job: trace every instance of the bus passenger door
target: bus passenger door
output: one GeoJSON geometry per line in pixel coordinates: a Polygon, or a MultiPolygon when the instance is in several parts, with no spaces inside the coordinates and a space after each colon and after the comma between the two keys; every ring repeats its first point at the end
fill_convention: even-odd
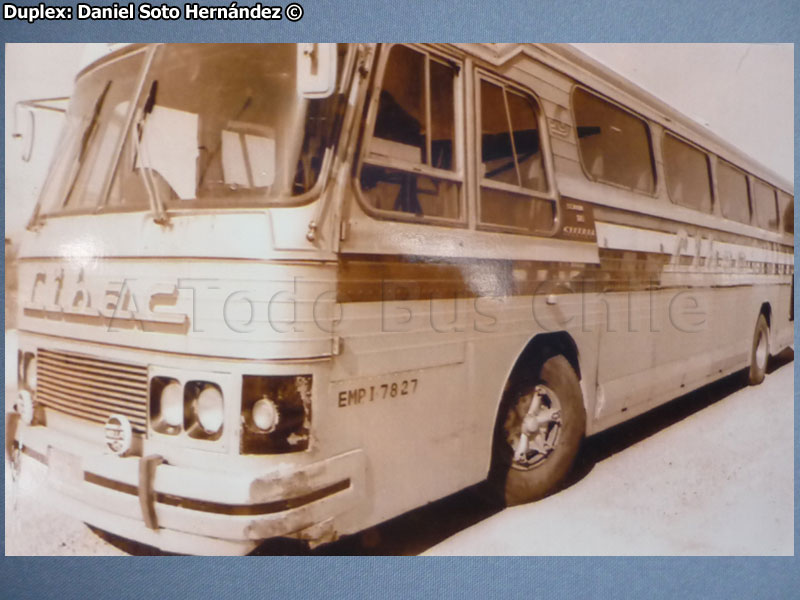
{"type": "Polygon", "coordinates": [[[379,48],[375,80],[371,84],[360,151],[343,209],[347,225],[341,238],[337,266],[337,303],[342,314],[336,331],[341,340],[340,351],[332,362],[330,389],[338,434],[363,450],[367,461],[367,495],[371,504],[363,519],[374,524],[475,483],[463,466],[467,350],[466,329],[469,301],[464,274],[451,252],[462,241],[463,230],[441,224],[466,223],[464,149],[464,67],[457,58],[420,45],[386,44],[379,48]]]}

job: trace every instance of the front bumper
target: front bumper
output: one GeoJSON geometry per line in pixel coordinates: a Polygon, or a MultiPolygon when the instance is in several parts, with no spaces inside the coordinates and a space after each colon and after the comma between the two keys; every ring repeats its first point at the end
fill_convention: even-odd
{"type": "Polygon", "coordinates": [[[48,428],[18,424],[15,444],[23,454],[48,466],[47,488],[57,507],[68,514],[105,531],[171,552],[194,554],[246,554],[263,539],[286,536],[315,540],[335,538],[335,519],[355,509],[363,498],[364,464],[362,451],[357,450],[301,466],[265,461],[266,467],[219,472],[171,465],[157,457],[121,457],[99,451],[97,447],[48,428]]]}

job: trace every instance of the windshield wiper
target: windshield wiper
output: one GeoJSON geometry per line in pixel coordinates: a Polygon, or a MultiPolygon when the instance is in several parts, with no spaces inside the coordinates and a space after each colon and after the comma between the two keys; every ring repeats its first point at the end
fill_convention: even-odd
{"type": "MultiPolygon", "coordinates": [[[[146,100],[143,107],[143,111],[144,117],[148,116],[153,110],[155,106],[157,93],[158,89],[158,80],[153,80],[146,100]]],[[[142,122],[145,121],[143,117],[142,122]]]]}
{"type": "Polygon", "coordinates": [[[67,205],[71,197],[80,174],[82,170],[83,165],[90,143],[93,138],[96,131],[100,113],[103,106],[112,82],[109,80],[94,105],[89,122],[84,130],[81,140],[75,170],[67,190],[62,207],[67,205]]]}
{"type": "Polygon", "coordinates": [[[139,169],[150,204],[154,214],[154,220],[156,223],[163,224],[167,222],[167,217],[165,209],[161,200],[158,194],[157,188],[150,172],[150,166],[143,152],[142,140],[144,133],[145,124],[149,116],[154,110],[158,88],[158,80],[153,80],[149,89],[148,95],[142,108],[142,113],[136,124],[135,138],[136,154],[141,160],[141,168],[139,169]]]}

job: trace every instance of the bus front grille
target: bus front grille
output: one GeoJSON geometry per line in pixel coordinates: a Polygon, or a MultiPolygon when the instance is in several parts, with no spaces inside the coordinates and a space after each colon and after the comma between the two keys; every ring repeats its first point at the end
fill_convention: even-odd
{"type": "Polygon", "coordinates": [[[110,361],[85,355],[39,349],[37,356],[37,374],[36,399],[47,408],[94,423],[104,424],[111,414],[123,415],[129,419],[134,432],[142,433],[146,431],[147,413],[147,367],[110,361]]]}

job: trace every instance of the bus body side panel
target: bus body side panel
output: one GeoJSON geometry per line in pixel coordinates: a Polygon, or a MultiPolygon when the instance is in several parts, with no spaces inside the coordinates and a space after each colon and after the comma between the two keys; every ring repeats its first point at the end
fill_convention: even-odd
{"type": "Polygon", "coordinates": [[[595,244],[480,232],[378,220],[363,214],[354,198],[350,213],[350,233],[342,245],[338,271],[338,283],[340,354],[333,359],[329,397],[342,416],[338,425],[363,448],[367,463],[368,495],[372,510],[358,524],[363,528],[482,481],[487,475],[498,407],[511,370],[527,345],[538,333],[567,332],[579,349],[587,409],[592,410],[598,325],[586,310],[584,294],[569,292],[569,282],[579,278],[586,265],[596,265],[595,244]],[[558,288],[555,301],[542,291],[558,288]]]}
{"type": "Polygon", "coordinates": [[[659,398],[664,401],[687,391],[698,381],[707,382],[712,375],[720,376],[748,364],[755,322],[764,304],[778,315],[773,326],[774,350],[785,341],[785,334],[779,334],[788,312],[780,308],[787,293],[792,254],[770,243],[662,220],[601,208],[596,211],[601,220],[597,223],[601,262],[601,272],[605,273],[607,291],[621,286],[627,291],[604,293],[600,303],[610,319],[601,334],[598,382],[601,387],[597,418],[606,420],[611,414],[628,410],[633,404],[659,398]]]}
{"type": "MultiPolygon", "coordinates": [[[[576,339],[578,347],[592,347],[597,328],[584,332],[582,298],[577,295],[560,296],[557,310],[539,306],[538,325],[533,316],[535,300],[531,295],[483,301],[476,312],[472,299],[443,299],[406,301],[392,305],[368,302],[343,304],[341,335],[342,354],[334,358],[328,403],[337,414],[331,426],[364,450],[367,463],[367,498],[373,512],[359,516],[361,529],[483,480],[489,469],[492,436],[498,407],[510,371],[529,341],[538,334],[553,331],[565,331],[576,339]],[[386,329],[398,326],[386,320],[386,311],[397,310],[409,315],[402,332],[387,333],[386,329]],[[439,321],[440,330],[431,330],[431,323],[439,321]],[[444,331],[443,322],[450,322],[451,331],[444,331]]],[[[592,352],[580,364],[590,375],[584,389],[593,390],[592,352]]]]}
{"type": "MultiPolygon", "coordinates": [[[[649,115],[656,165],[656,189],[652,197],[614,186],[590,181],[581,164],[569,94],[577,81],[531,58],[517,55],[499,70],[538,93],[547,119],[558,185],[563,198],[574,198],[594,204],[600,259],[599,272],[590,272],[585,289],[597,293],[585,295],[584,301],[601,325],[597,353],[597,398],[586,425],[593,433],[706,383],[748,365],[755,321],[765,302],[771,309],[771,349],[773,353],[792,342],[788,305],[793,251],[780,234],[768,233],[751,226],[722,220],[718,201],[711,216],[671,203],[665,186],[659,141],[663,133],[661,115],[649,115]]],[[[683,126],[670,121],[685,136],[683,126]]],[[[631,98],[622,91],[623,105],[631,98]]],[[[594,88],[598,80],[590,79],[589,85],[594,88]]],[[[638,100],[633,108],[643,110],[638,100]]]]}

